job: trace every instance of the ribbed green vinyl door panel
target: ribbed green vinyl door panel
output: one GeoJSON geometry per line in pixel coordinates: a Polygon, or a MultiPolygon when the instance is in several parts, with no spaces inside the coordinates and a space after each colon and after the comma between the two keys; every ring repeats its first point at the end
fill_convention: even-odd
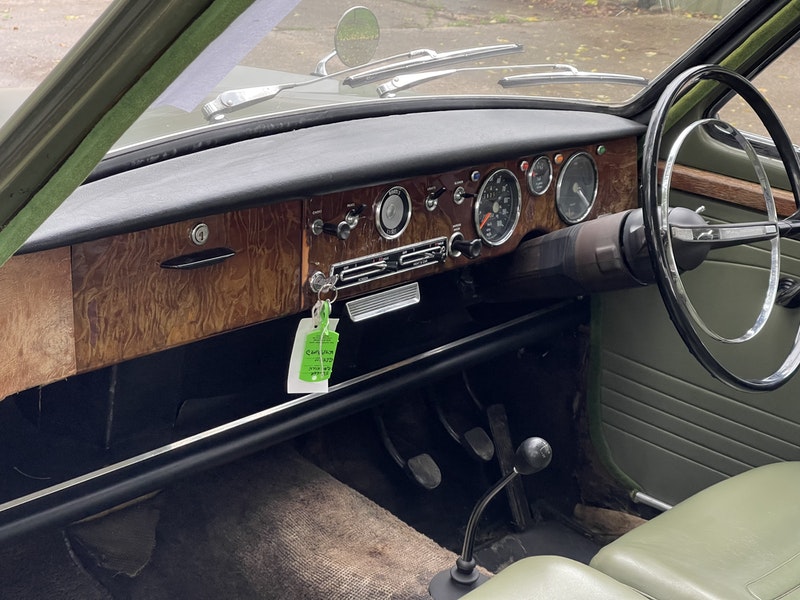
{"type": "MultiPolygon", "coordinates": [[[[592,360],[599,360],[598,379],[592,400],[599,403],[600,428],[610,461],[649,495],[672,504],[724,478],[758,465],[784,460],[800,460],[800,376],[776,392],[755,394],[736,391],[710,377],[689,353],[672,326],[655,286],[603,295],[599,302],[594,326],[599,327],[599,342],[592,360]]],[[[740,333],[750,324],[763,298],[768,254],[765,248],[742,247],[718,251],[702,267],[685,279],[688,290],[706,321],[729,337],[740,333]]],[[[715,346],[727,365],[748,377],[770,374],[782,361],[800,323],[800,309],[775,308],[769,327],[744,347],[715,346]]],[[[723,205],[704,202],[708,220],[755,220],[760,217],[723,205]]],[[[800,279],[800,243],[783,242],[782,274],[800,279]]],[[[681,198],[681,203],[695,209],[691,198],[681,198]]]]}

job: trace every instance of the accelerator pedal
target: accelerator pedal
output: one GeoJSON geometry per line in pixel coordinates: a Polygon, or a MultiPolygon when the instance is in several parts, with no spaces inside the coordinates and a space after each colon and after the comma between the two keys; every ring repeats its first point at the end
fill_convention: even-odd
{"type": "Polygon", "coordinates": [[[495,451],[494,444],[484,429],[480,427],[475,427],[470,429],[463,434],[459,434],[451,424],[442,407],[441,402],[434,400],[433,403],[438,419],[450,437],[458,443],[475,459],[485,462],[491,461],[494,456],[495,451]]]}
{"type": "MultiPolygon", "coordinates": [[[[487,416],[492,434],[497,450],[498,464],[503,475],[511,473],[514,467],[515,453],[512,443],[508,419],[505,407],[501,404],[493,404],[487,407],[487,416]]],[[[530,525],[532,518],[524,486],[519,478],[509,482],[506,490],[513,523],[518,530],[523,531],[530,525]]]]}

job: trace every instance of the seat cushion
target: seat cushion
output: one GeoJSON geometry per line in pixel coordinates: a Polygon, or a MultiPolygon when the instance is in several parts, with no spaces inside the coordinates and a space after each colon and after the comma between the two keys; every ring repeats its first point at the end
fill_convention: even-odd
{"type": "Polygon", "coordinates": [[[719,483],[695,495],[603,548],[591,562],[592,566],[658,600],[702,599],[707,600],[796,600],[800,599],[800,462],[786,462],[756,468],[719,483]]]}
{"type": "Polygon", "coordinates": [[[468,594],[462,600],[644,600],[643,596],[628,587],[581,563],[561,557],[553,556],[538,556],[523,559],[514,563],[468,594]]]}

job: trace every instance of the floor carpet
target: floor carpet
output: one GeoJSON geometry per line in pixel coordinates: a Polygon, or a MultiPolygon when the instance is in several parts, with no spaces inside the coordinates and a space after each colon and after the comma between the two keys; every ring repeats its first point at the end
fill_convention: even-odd
{"type": "Polygon", "coordinates": [[[127,509],[131,516],[114,515],[70,529],[70,538],[89,570],[115,598],[145,599],[194,598],[326,599],[414,600],[428,598],[427,583],[439,571],[454,565],[455,556],[349,487],[345,485],[290,450],[281,447],[178,483],[141,506],[127,509]],[[151,536],[141,529],[154,520],[155,543],[147,564],[138,564],[151,536]],[[155,509],[159,518],[151,518],[155,509]]]}

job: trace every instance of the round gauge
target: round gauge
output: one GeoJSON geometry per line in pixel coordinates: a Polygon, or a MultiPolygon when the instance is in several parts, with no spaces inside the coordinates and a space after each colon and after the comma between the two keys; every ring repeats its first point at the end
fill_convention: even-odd
{"type": "Polygon", "coordinates": [[[556,191],[556,207],[562,219],[569,224],[575,224],[586,218],[594,203],[598,188],[598,175],[595,163],[592,157],[586,152],[579,152],[570,157],[561,170],[558,180],[556,191]]]}
{"type": "Polygon", "coordinates": [[[387,239],[394,239],[401,235],[410,222],[412,208],[410,196],[406,188],[395,186],[386,192],[375,207],[376,226],[381,236],[387,239]]]}
{"type": "Polygon", "coordinates": [[[534,159],[526,173],[526,179],[529,190],[535,195],[541,196],[548,190],[552,181],[553,174],[551,160],[546,156],[542,155],[534,159]]]}
{"type": "Polygon", "coordinates": [[[493,246],[499,245],[506,241],[512,235],[520,216],[520,203],[521,193],[519,183],[515,175],[507,169],[500,169],[490,174],[483,183],[478,193],[474,206],[474,221],[479,238],[487,244],[493,246]]]}

